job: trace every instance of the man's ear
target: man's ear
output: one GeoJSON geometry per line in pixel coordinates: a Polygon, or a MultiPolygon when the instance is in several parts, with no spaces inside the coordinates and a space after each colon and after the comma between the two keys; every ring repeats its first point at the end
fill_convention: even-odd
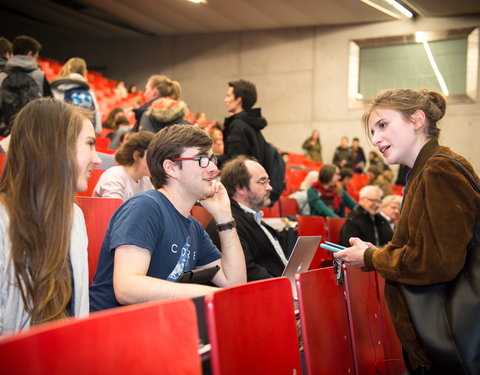
{"type": "Polygon", "coordinates": [[[249,188],[245,187],[240,188],[242,187],[237,186],[235,190],[235,195],[238,197],[242,198],[248,195],[248,189],[249,188]]]}
{"type": "Polygon", "coordinates": [[[413,125],[415,130],[421,129],[424,125],[426,120],[426,116],[424,112],[422,110],[418,110],[414,112],[411,117],[413,125]]]}
{"type": "Polygon", "coordinates": [[[176,178],[177,177],[178,169],[176,164],[174,161],[167,159],[163,161],[163,167],[167,175],[172,178],[176,178]]]}
{"type": "Polygon", "coordinates": [[[139,152],[137,149],[135,152],[134,150],[133,156],[132,154],[134,161],[138,161],[136,160],[140,159],[142,158],[139,156],[139,152]]]}

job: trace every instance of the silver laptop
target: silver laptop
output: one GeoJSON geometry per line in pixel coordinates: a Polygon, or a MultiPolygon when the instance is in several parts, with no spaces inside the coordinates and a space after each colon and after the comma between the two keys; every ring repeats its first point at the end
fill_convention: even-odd
{"type": "Polygon", "coordinates": [[[309,267],[320,243],[322,236],[299,236],[292,251],[282,275],[289,279],[292,287],[292,292],[295,299],[297,299],[297,295],[295,283],[295,274],[306,271],[309,267]]]}

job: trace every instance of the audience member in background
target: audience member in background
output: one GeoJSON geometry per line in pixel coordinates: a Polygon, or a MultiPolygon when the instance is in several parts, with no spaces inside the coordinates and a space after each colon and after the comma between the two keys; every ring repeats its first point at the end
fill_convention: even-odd
{"type": "Polygon", "coordinates": [[[289,153],[284,151],[285,152],[281,152],[281,155],[283,160],[286,166],[287,164],[288,166],[289,160],[290,158],[289,153]]]}
{"type": "Polygon", "coordinates": [[[306,216],[311,215],[310,205],[308,201],[307,192],[310,187],[317,181],[318,181],[319,173],[318,171],[309,171],[300,185],[299,190],[289,195],[289,199],[290,198],[296,199],[299,210],[299,215],[306,216]]]}
{"type": "Polygon", "coordinates": [[[128,88],[128,93],[132,95],[138,95],[139,93],[137,86],[135,84],[131,84],[128,88]]]}
{"type": "Polygon", "coordinates": [[[116,86],[113,90],[114,92],[119,98],[124,99],[128,97],[128,91],[126,87],[125,88],[125,84],[123,81],[119,81],[116,86]]]}
{"type": "Polygon", "coordinates": [[[392,239],[393,231],[388,222],[379,212],[382,201],[382,193],[381,189],[373,185],[368,185],[361,189],[359,195],[359,204],[349,213],[340,233],[340,244],[347,247],[350,245],[349,240],[352,237],[358,237],[377,246],[382,246],[388,243],[392,239]]]}
{"type": "Polygon", "coordinates": [[[110,136],[112,140],[109,146],[109,149],[115,150],[119,147],[121,135],[132,130],[133,126],[129,124],[129,120],[126,116],[120,115],[122,116],[117,117],[114,127],[114,132],[107,135],[107,137],[110,136]]]}
{"type": "Polygon", "coordinates": [[[121,147],[124,143],[128,141],[128,139],[136,132],[131,131],[127,131],[129,132],[122,133],[119,138],[119,147],[121,147]]]}
{"type": "Polygon", "coordinates": [[[217,121],[213,126],[209,128],[209,133],[211,137],[213,140],[212,150],[215,155],[220,155],[224,153],[224,150],[223,133],[220,125],[217,121]]]}
{"type": "Polygon", "coordinates": [[[223,287],[246,282],[245,260],[232,215],[228,194],[222,184],[215,179],[219,171],[215,164],[216,158],[211,151],[212,139],[202,130],[194,126],[175,125],[164,128],[156,134],[147,151],[147,163],[156,189],[135,195],[118,208],[111,219],[100,253],[96,275],[90,288],[91,310],[95,311],[135,303],[179,297],[197,297],[212,292],[215,288],[205,285],[176,282],[183,272],[201,268],[219,266],[220,268],[211,281],[215,285],[223,287]],[[191,207],[199,200],[204,208],[213,216],[220,234],[221,254],[199,222],[190,215],[191,207]]]}
{"type": "MultiPolygon", "coordinates": [[[[247,156],[238,156],[224,164],[221,173],[221,180],[230,198],[231,210],[237,226],[237,230],[244,253],[247,271],[247,281],[251,281],[281,276],[287,261],[285,254],[278,240],[278,233],[272,228],[262,221],[263,213],[261,209],[270,205],[270,192],[272,188],[269,183],[268,175],[263,167],[254,159],[247,156]]],[[[219,234],[214,221],[207,226],[207,231],[217,247],[221,249],[219,234]]]]}
{"type": "Polygon", "coordinates": [[[352,157],[351,150],[349,146],[349,141],[348,137],[344,136],[343,136],[340,141],[340,145],[336,148],[333,158],[332,163],[336,165],[340,168],[345,167],[349,167],[352,163],[352,157]]]}
{"type": "MultiPolygon", "coordinates": [[[[405,353],[404,358],[409,374],[433,374],[444,373],[442,361],[448,359],[427,354],[431,348],[419,335],[413,324],[411,313],[401,288],[402,284],[422,287],[447,283],[455,279],[465,266],[467,245],[473,240],[480,210],[480,197],[458,167],[457,163],[447,157],[434,157],[439,154],[455,158],[463,164],[478,182],[478,178],[470,162],[447,147],[437,144],[440,131],[436,123],[445,115],[446,101],[440,93],[426,90],[395,89],[382,92],[373,99],[363,115],[363,124],[374,146],[381,151],[389,164],[403,164],[411,169],[401,214],[391,244],[378,249],[358,238],[350,239],[350,247],[334,255],[348,264],[368,271],[375,270],[386,279],[385,294],[392,320],[405,353]]],[[[478,327],[473,321],[465,320],[465,331],[470,327],[478,327]]],[[[461,360],[456,361],[457,370],[463,373],[461,360]]],[[[448,358],[455,358],[459,354],[450,352],[448,358]]],[[[479,348],[465,347],[466,352],[475,349],[479,348]]],[[[431,316],[425,315],[425,320],[430,320],[431,316]]],[[[476,322],[479,317],[473,316],[476,322]]]]}
{"type": "Polygon", "coordinates": [[[351,144],[350,151],[352,156],[351,163],[349,166],[355,173],[363,173],[366,163],[366,158],[363,149],[359,144],[359,138],[354,137],[352,141],[352,146],[351,144]]]}
{"type": "Polygon", "coordinates": [[[375,151],[370,151],[369,154],[369,165],[377,167],[380,171],[382,171],[390,169],[390,168],[384,161],[380,155],[375,151]]]}
{"type": "Polygon", "coordinates": [[[93,193],[93,197],[118,198],[125,200],[138,193],[154,189],[150,179],[150,174],[146,160],[146,151],[154,135],[153,133],[144,131],[133,134],[122,146],[115,154],[115,159],[119,165],[109,168],[101,175],[93,193]]]}
{"type": "Polygon", "coordinates": [[[324,164],[319,172],[319,179],[307,190],[307,196],[310,207],[311,215],[316,216],[345,217],[345,207],[352,209],[358,204],[338,183],[340,178],[339,168],[335,165],[331,164],[324,164]]]}
{"type": "Polygon", "coordinates": [[[224,155],[219,157],[219,164],[238,155],[246,155],[254,157],[263,165],[264,159],[265,140],[261,132],[267,125],[266,119],[262,117],[260,108],[252,108],[255,104],[257,100],[257,91],[255,85],[251,82],[241,79],[227,83],[229,86],[224,102],[230,116],[225,119],[223,132],[224,140],[224,155]]]}
{"type": "Polygon", "coordinates": [[[162,93],[165,93],[171,85],[167,85],[170,80],[167,76],[163,75],[151,75],[147,81],[145,88],[144,94],[143,94],[145,101],[141,106],[133,110],[135,117],[136,122],[134,126],[133,131],[138,131],[140,126],[140,122],[143,115],[149,108],[154,101],[159,98],[163,96],[162,93]]]}
{"type": "Polygon", "coordinates": [[[345,167],[340,169],[340,177],[339,181],[342,187],[346,192],[347,190],[347,188],[351,181],[354,176],[354,174],[353,170],[347,167],[345,167]]]}
{"type": "Polygon", "coordinates": [[[10,147],[3,174],[0,180],[0,335],[24,329],[30,326],[71,316],[86,316],[89,310],[88,289],[87,235],[82,211],[74,203],[74,191],[85,191],[91,171],[100,162],[95,150],[95,134],[91,122],[80,109],[53,98],[45,98],[31,101],[16,116],[12,130],[10,147]]]}
{"type": "Polygon", "coordinates": [[[317,162],[323,162],[322,153],[322,148],[321,144],[318,130],[313,130],[311,136],[306,139],[301,147],[306,151],[306,155],[307,159],[317,162]]]}
{"type": "Polygon", "coordinates": [[[368,178],[367,185],[375,185],[381,188],[385,196],[392,194],[391,186],[392,184],[393,174],[390,170],[386,170],[382,171],[378,167],[374,166],[370,166],[367,170],[367,174],[368,178]]]}
{"type": "Polygon", "coordinates": [[[13,52],[12,48],[12,44],[9,40],[4,37],[0,37],[0,72],[4,71],[7,60],[12,57],[13,52]]]}
{"type": "Polygon", "coordinates": [[[135,123],[133,131],[137,132],[139,130],[140,122],[141,118],[145,111],[149,108],[153,101],[160,97],[160,92],[159,87],[163,85],[165,81],[169,79],[166,75],[151,75],[147,81],[143,95],[145,101],[142,105],[137,108],[133,109],[135,117],[135,123]]]}
{"type": "Polygon", "coordinates": [[[113,129],[115,128],[115,124],[119,116],[126,116],[126,115],[123,109],[119,107],[114,107],[109,113],[103,124],[103,127],[109,129],[113,129]]]}
{"type": "Polygon", "coordinates": [[[95,114],[93,123],[94,125],[96,134],[99,135],[102,129],[101,119],[101,115],[94,91],[90,89],[90,86],[87,81],[87,65],[84,59],[76,57],[69,59],[63,66],[58,75],[58,77],[51,82],[51,87],[54,97],[60,100],[66,101],[66,102],[89,110],[95,114]]]}
{"type": "Polygon", "coordinates": [[[195,121],[194,125],[201,127],[204,127],[204,123],[207,119],[206,117],[206,113],[204,112],[197,112],[195,115],[195,121]]]}
{"type": "Polygon", "coordinates": [[[36,39],[28,36],[17,36],[14,40],[12,46],[13,56],[6,62],[4,71],[0,73],[0,98],[1,102],[0,111],[0,124],[4,124],[2,127],[0,136],[6,136],[9,134],[13,117],[20,109],[30,101],[45,96],[53,96],[50,87],[45,75],[36,63],[42,46],[36,39]]]}
{"type": "Polygon", "coordinates": [[[181,89],[179,82],[168,79],[158,86],[158,90],[160,97],[154,100],[149,107],[143,114],[141,118],[139,130],[144,130],[151,131],[155,133],[164,128],[171,125],[178,124],[190,125],[191,123],[184,119],[187,108],[186,103],[180,100],[181,89]]]}
{"type": "Polygon", "coordinates": [[[400,216],[401,205],[402,201],[402,196],[396,195],[388,195],[382,199],[382,203],[380,209],[380,214],[388,221],[390,226],[393,231],[397,222],[400,216]]]}

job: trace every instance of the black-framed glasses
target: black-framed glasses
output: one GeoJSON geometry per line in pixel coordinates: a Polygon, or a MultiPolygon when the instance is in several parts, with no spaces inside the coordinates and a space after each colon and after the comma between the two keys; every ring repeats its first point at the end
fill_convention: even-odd
{"type": "Polygon", "coordinates": [[[367,197],[363,197],[373,203],[381,204],[382,202],[382,200],[380,199],[374,199],[367,197]]]}
{"type": "Polygon", "coordinates": [[[173,161],[180,161],[191,160],[198,161],[200,167],[203,168],[207,168],[211,161],[215,166],[217,163],[217,156],[213,154],[210,157],[206,155],[199,155],[191,157],[183,157],[170,159],[173,161]]]}
{"type": "Polygon", "coordinates": [[[264,185],[269,184],[271,180],[268,178],[262,178],[258,180],[255,182],[261,185],[264,185]]]}

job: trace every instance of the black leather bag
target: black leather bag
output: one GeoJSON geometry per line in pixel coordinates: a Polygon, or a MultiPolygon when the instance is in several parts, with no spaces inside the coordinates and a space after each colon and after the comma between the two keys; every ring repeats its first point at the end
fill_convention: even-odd
{"type": "MultiPolygon", "coordinates": [[[[435,373],[444,374],[480,374],[480,221],[478,221],[475,230],[475,235],[468,246],[464,268],[454,280],[438,284],[423,286],[414,286],[399,284],[408,306],[409,312],[418,334],[430,358],[435,364],[435,373]]],[[[456,159],[446,155],[439,154],[434,157],[446,157],[456,162],[458,168],[465,176],[476,191],[480,194],[480,188],[474,177],[462,163],[456,159]]]]}

